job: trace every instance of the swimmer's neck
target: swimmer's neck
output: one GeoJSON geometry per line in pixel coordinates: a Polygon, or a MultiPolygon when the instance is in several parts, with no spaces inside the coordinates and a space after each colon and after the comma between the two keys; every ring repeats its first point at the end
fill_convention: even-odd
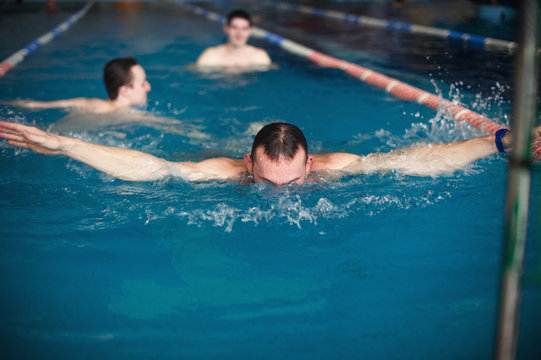
{"type": "Polygon", "coordinates": [[[114,100],[112,100],[108,99],[111,105],[111,107],[117,110],[124,109],[129,109],[134,105],[127,99],[119,97],[118,97],[114,100]]]}
{"type": "Polygon", "coordinates": [[[118,98],[113,100],[109,99],[103,100],[103,107],[98,108],[96,112],[109,113],[115,112],[119,113],[130,112],[135,106],[126,99],[118,97],[118,98]]]}
{"type": "Polygon", "coordinates": [[[226,51],[232,53],[237,53],[235,54],[242,53],[246,48],[247,50],[248,46],[246,43],[241,45],[234,45],[233,43],[229,42],[227,42],[224,46],[226,51]]]}

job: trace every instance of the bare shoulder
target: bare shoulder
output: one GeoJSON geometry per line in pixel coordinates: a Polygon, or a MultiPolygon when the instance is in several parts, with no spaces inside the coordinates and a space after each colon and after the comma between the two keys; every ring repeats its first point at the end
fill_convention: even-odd
{"type": "Polygon", "coordinates": [[[312,171],[337,170],[346,170],[348,166],[358,160],[362,159],[362,157],[358,155],[349,153],[328,153],[330,154],[316,155],[311,155],[313,159],[312,165],[311,167],[312,171]]]}
{"type": "Polygon", "coordinates": [[[192,181],[202,181],[216,179],[226,179],[238,177],[247,170],[243,159],[234,159],[222,157],[204,160],[199,162],[181,162],[173,163],[174,170],[173,175],[192,181]]]}
{"type": "Polygon", "coordinates": [[[210,47],[204,50],[197,60],[197,65],[200,66],[212,66],[222,57],[224,50],[224,46],[222,45],[218,45],[220,46],[210,47]]]}
{"type": "Polygon", "coordinates": [[[75,108],[80,108],[86,110],[93,110],[97,107],[104,107],[107,102],[106,100],[95,98],[90,98],[81,97],[77,98],[74,98],[62,100],[52,101],[49,103],[58,107],[75,108]]]}
{"type": "Polygon", "coordinates": [[[97,98],[87,98],[82,97],[78,98],[75,98],[50,102],[51,107],[71,108],[76,109],[83,112],[90,113],[106,113],[114,111],[116,109],[111,101],[97,98]]]}
{"type": "Polygon", "coordinates": [[[96,113],[105,113],[110,112],[115,110],[115,108],[110,100],[106,100],[97,98],[79,98],[79,101],[75,107],[79,108],[85,111],[96,113]]]}
{"type": "Polygon", "coordinates": [[[267,52],[263,49],[252,46],[250,46],[249,49],[252,60],[258,64],[263,65],[269,65],[271,64],[271,60],[267,52]]]}

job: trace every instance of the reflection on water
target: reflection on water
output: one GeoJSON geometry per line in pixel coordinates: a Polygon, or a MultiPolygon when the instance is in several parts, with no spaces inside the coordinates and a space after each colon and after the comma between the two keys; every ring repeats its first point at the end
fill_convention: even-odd
{"type": "MultiPolygon", "coordinates": [[[[133,109],[129,112],[101,114],[93,114],[78,112],[71,112],[53,124],[49,129],[56,133],[78,133],[87,131],[94,132],[98,131],[107,132],[113,129],[117,129],[126,125],[135,125],[147,127],[167,133],[175,134],[198,140],[204,140],[209,137],[202,132],[201,126],[194,125],[185,123],[177,119],[154,115],[146,112],[133,109]]],[[[127,135],[116,132],[121,138],[127,135]]],[[[179,115],[183,113],[177,113],[174,115],[179,115]]]]}

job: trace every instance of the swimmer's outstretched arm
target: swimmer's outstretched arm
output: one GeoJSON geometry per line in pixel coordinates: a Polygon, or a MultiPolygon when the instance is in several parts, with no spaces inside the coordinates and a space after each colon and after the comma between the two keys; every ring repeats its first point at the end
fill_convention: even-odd
{"type": "Polygon", "coordinates": [[[6,138],[11,145],[32,150],[39,153],[51,155],[60,154],[81,162],[117,178],[130,181],[149,181],[158,180],[171,175],[193,181],[215,179],[224,179],[238,175],[242,172],[242,161],[225,158],[219,158],[211,159],[200,162],[171,162],[140,151],[100,145],[69,137],[52,134],[37,128],[15,123],[0,122],[0,137],[6,138]]]}
{"type": "MultiPolygon", "coordinates": [[[[474,161],[481,159],[498,152],[495,142],[495,135],[490,135],[462,141],[450,143],[421,145],[408,148],[403,148],[384,154],[377,153],[369,155],[360,160],[356,165],[365,168],[369,171],[386,171],[397,170],[407,175],[420,176],[434,176],[455,171],[474,161]]],[[[506,135],[506,140],[510,140],[510,136],[506,135]]],[[[508,149],[511,144],[507,144],[508,149]]]]}
{"type": "MultiPolygon", "coordinates": [[[[449,143],[420,145],[407,148],[403,148],[386,153],[376,153],[365,156],[360,156],[352,154],[340,154],[340,153],[325,155],[322,160],[326,160],[328,164],[325,169],[338,170],[352,174],[356,174],[376,172],[387,172],[395,170],[414,176],[435,176],[440,174],[454,171],[463,167],[472,162],[498,152],[495,142],[495,135],[488,135],[467,140],[449,143]]],[[[511,147],[511,133],[509,132],[502,137],[502,144],[508,151],[511,147]]],[[[541,138],[541,126],[535,130],[535,138],[534,143],[538,143],[541,138]]]]}
{"type": "Polygon", "coordinates": [[[86,108],[91,107],[96,105],[96,102],[104,102],[100,99],[86,98],[71,98],[73,99],[68,99],[49,101],[23,100],[3,101],[2,104],[19,107],[37,109],[64,108],[86,108]]]}

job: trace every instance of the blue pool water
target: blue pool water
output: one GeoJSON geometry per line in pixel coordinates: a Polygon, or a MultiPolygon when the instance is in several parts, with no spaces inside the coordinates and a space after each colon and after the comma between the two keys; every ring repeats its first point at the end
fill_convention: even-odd
{"type": "MultiPolygon", "coordinates": [[[[49,157],[12,148],[0,141],[0,265],[2,276],[0,283],[0,337],[3,359],[179,359],[206,358],[377,359],[491,359],[495,340],[507,166],[505,156],[495,155],[454,173],[435,178],[417,178],[393,174],[358,176],[282,189],[222,182],[192,183],[171,179],[149,183],[131,183],[113,179],[79,163],[59,157],[49,157]]],[[[115,118],[74,115],[61,110],[31,111],[0,105],[0,119],[30,124],[97,143],[137,149],[173,160],[199,160],[214,156],[242,157],[249,149],[254,133],[248,129],[276,120],[296,123],[306,134],[311,152],[344,151],[362,154],[395,149],[418,141],[442,142],[459,140],[481,134],[476,129],[418,105],[397,100],[334,69],[324,69],[259,41],[279,66],[271,71],[242,74],[200,74],[191,66],[203,48],[223,41],[219,26],[168,4],[119,5],[97,4],[79,23],[1,78],[0,100],[27,98],[47,100],[79,96],[106,97],[100,78],[103,64],[112,57],[134,55],[145,68],[152,87],[146,112],[178,120],[180,124],[161,128],[142,123],[119,124],[115,118]]],[[[261,26],[332,55],[375,69],[432,92],[437,91],[504,124],[510,121],[512,94],[512,57],[502,52],[480,52],[454,43],[353,27],[298,14],[294,15],[242,2],[259,17],[261,26]],[[481,61],[483,70],[472,70],[481,61]]],[[[518,359],[540,359],[541,297],[536,270],[536,236],[533,225],[526,255],[518,359]]],[[[50,16],[31,5],[0,14],[3,59],[83,6],[67,4],[64,11],[50,16]],[[7,36],[9,24],[27,24],[17,36],[7,36]]],[[[513,36],[509,29],[460,14],[447,13],[425,25],[452,26],[458,30],[500,37],[513,36]]],[[[414,23],[415,17],[406,10],[386,7],[386,16],[414,23]]],[[[222,13],[237,4],[220,1],[203,5],[222,13]]],[[[537,218],[538,174],[534,179],[532,225],[537,218]]],[[[343,7],[382,17],[382,8],[375,5],[355,9],[343,7]]]]}

